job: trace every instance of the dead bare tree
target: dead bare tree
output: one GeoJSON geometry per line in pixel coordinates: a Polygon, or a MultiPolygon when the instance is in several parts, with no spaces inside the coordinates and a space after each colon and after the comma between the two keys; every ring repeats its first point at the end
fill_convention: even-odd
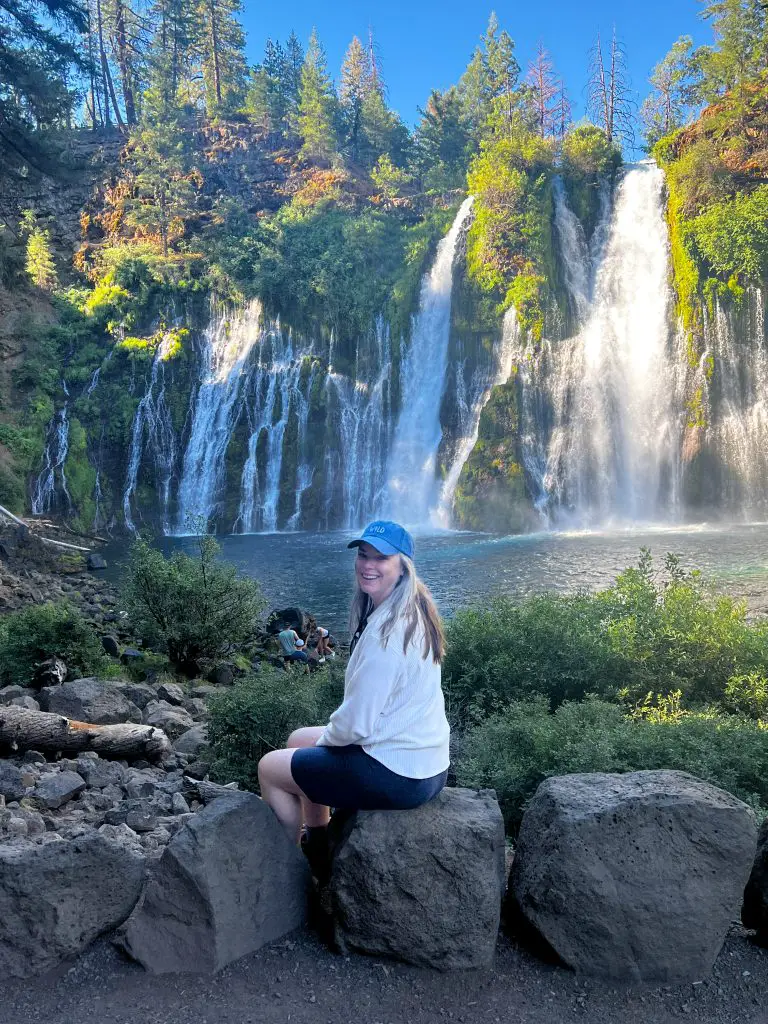
{"type": "Polygon", "coordinates": [[[529,64],[527,76],[527,83],[530,89],[535,116],[539,134],[543,137],[550,135],[556,135],[557,111],[557,95],[563,83],[558,83],[550,55],[544,48],[542,42],[539,42],[536,57],[529,64]]]}
{"type": "Polygon", "coordinates": [[[590,64],[587,91],[587,105],[590,118],[604,130],[609,141],[622,141],[630,147],[634,147],[634,118],[635,104],[632,97],[630,77],[627,70],[625,49],[617,38],[614,28],[609,51],[605,56],[599,32],[594,46],[590,52],[590,64]]]}

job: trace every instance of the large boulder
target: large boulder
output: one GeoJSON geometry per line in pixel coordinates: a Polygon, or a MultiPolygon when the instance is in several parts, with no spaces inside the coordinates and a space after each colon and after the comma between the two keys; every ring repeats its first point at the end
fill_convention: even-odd
{"type": "Polygon", "coordinates": [[[745,891],[742,912],[742,921],[745,927],[756,930],[761,941],[768,942],[768,819],[762,823],[759,835],[755,860],[745,891]]]}
{"type": "Polygon", "coordinates": [[[254,794],[227,791],[186,823],[167,846],[145,889],[141,901],[125,925],[123,936],[126,951],[152,973],[185,972],[211,973],[305,923],[310,872],[304,858],[267,805],[254,794]]]}
{"type": "Polygon", "coordinates": [[[117,926],[129,915],[139,896],[144,876],[144,858],[96,833],[91,833],[68,842],[49,834],[35,841],[24,839],[0,845],[0,977],[29,977],[45,972],[63,961],[80,953],[100,934],[117,926]]]}
{"type": "Polygon", "coordinates": [[[172,741],[177,739],[195,725],[194,721],[190,714],[183,708],[172,705],[164,700],[152,702],[145,707],[143,714],[144,723],[162,729],[172,741]]]}
{"type": "Polygon", "coordinates": [[[49,687],[61,685],[65,680],[68,673],[67,666],[63,660],[54,656],[38,664],[35,668],[32,681],[32,686],[36,688],[49,687]]]}
{"type": "Polygon", "coordinates": [[[444,970],[487,966],[492,960],[496,944],[505,879],[503,820],[494,792],[446,788],[435,799],[417,809],[396,811],[361,811],[338,819],[332,824],[333,858],[329,891],[335,941],[339,947],[444,970]]]}
{"type": "Polygon", "coordinates": [[[127,698],[121,687],[94,678],[88,677],[64,683],[60,686],[46,688],[40,691],[40,705],[43,711],[59,714],[67,718],[99,725],[126,723],[140,723],[142,718],[140,709],[127,698]]]}
{"type": "Polygon", "coordinates": [[[306,636],[315,625],[315,620],[310,614],[299,608],[293,607],[273,610],[267,618],[266,629],[269,634],[275,635],[287,628],[294,629],[300,636],[306,636]]]}
{"type": "Polygon", "coordinates": [[[541,784],[523,816],[510,883],[519,910],[568,966],[586,974],[631,981],[680,982],[700,980],[710,972],[731,921],[736,917],[754,856],[756,829],[752,811],[738,799],[686,773],[662,770],[616,774],[580,774],[551,778],[541,784]]]}

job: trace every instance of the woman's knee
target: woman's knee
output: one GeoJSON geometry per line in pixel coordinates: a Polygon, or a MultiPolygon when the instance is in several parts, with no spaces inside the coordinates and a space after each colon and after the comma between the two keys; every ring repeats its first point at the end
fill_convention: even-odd
{"type": "Polygon", "coordinates": [[[294,730],[288,738],[286,745],[289,748],[309,747],[316,745],[316,741],[324,731],[324,726],[317,726],[315,727],[305,727],[294,730]]]}

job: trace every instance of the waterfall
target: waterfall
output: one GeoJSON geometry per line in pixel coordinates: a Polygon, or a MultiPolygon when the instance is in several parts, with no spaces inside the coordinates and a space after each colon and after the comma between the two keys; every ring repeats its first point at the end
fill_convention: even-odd
{"type": "Polygon", "coordinates": [[[764,515],[768,506],[766,491],[768,480],[768,355],[762,292],[756,288],[749,288],[742,301],[742,311],[726,313],[716,299],[711,317],[705,312],[704,337],[706,346],[705,359],[711,356],[711,393],[715,401],[710,400],[708,412],[713,421],[708,428],[709,442],[725,466],[718,500],[728,510],[746,516],[764,515]]]}
{"type": "Polygon", "coordinates": [[[450,527],[455,493],[463,467],[473,450],[478,438],[481,413],[489,398],[493,387],[506,383],[512,371],[513,357],[519,346],[520,332],[515,310],[511,306],[504,316],[501,341],[495,356],[493,375],[477,370],[471,389],[465,384],[463,363],[457,369],[457,402],[459,409],[459,433],[453,456],[440,491],[437,507],[433,515],[433,524],[445,528],[450,527]]]}
{"type": "Polygon", "coordinates": [[[583,324],[587,317],[591,291],[591,263],[589,249],[581,223],[568,205],[565,189],[560,175],[553,178],[554,223],[558,239],[564,272],[565,282],[575,320],[578,325],[583,324]]]}
{"type": "Polygon", "coordinates": [[[294,511],[286,525],[287,531],[296,531],[300,525],[303,495],[309,488],[313,481],[315,471],[312,462],[308,458],[308,442],[307,431],[310,406],[310,399],[317,374],[318,363],[313,360],[306,388],[306,396],[298,388],[295,392],[297,419],[297,446],[299,459],[297,470],[294,511]]]}
{"type": "MultiPolygon", "coordinates": [[[[280,487],[284,450],[284,437],[292,409],[296,411],[298,426],[299,461],[294,492],[307,490],[312,477],[306,468],[302,477],[302,451],[306,453],[306,426],[309,410],[310,382],[313,378],[312,370],[307,376],[302,394],[302,367],[312,355],[311,345],[294,353],[293,340],[290,333],[283,334],[278,324],[267,333],[260,349],[258,362],[245,389],[245,399],[249,432],[248,453],[241,475],[241,497],[235,528],[240,533],[273,532],[278,529],[280,487]],[[300,483],[309,475],[309,483],[300,483]]],[[[297,526],[300,513],[300,498],[297,494],[294,506],[293,529],[297,526]]]]}
{"type": "MultiPolygon", "coordinates": [[[[663,174],[650,160],[628,167],[620,182],[582,329],[572,338],[535,344],[529,340],[519,355],[521,399],[521,446],[529,484],[541,513],[560,522],[593,525],[617,520],[650,520],[671,515],[670,496],[680,426],[674,414],[674,379],[663,174]]],[[[582,280],[583,248],[578,245],[578,266],[565,277],[575,283],[582,280]]],[[[573,251],[563,246],[564,260],[573,259],[573,251]]]]}
{"type": "Polygon", "coordinates": [[[68,507],[73,507],[68,489],[64,466],[67,458],[69,445],[69,430],[68,407],[69,392],[66,383],[62,380],[62,386],[66,399],[62,408],[52,417],[47,426],[42,468],[34,487],[31,500],[32,515],[40,515],[51,510],[55,504],[56,498],[57,476],[59,485],[68,507]]]}
{"type": "MultiPolygon", "coordinates": [[[[374,366],[366,373],[361,372],[358,349],[355,377],[351,379],[330,371],[327,380],[327,387],[335,409],[334,415],[338,425],[338,473],[341,477],[341,490],[343,502],[342,525],[347,529],[357,529],[379,513],[385,490],[385,454],[389,447],[389,390],[391,366],[389,327],[379,318],[376,325],[374,366]]],[[[330,475],[329,483],[335,482],[330,475]]]]}
{"type": "Polygon", "coordinates": [[[165,394],[165,364],[172,341],[166,334],[158,346],[152,364],[148,385],[134,416],[126,479],[123,496],[123,511],[126,528],[132,532],[137,533],[133,518],[132,503],[136,490],[140,465],[145,449],[152,453],[163,511],[163,529],[167,534],[169,527],[168,514],[171,482],[176,460],[176,439],[171,417],[165,394]]]}
{"type": "Polygon", "coordinates": [[[470,215],[473,199],[470,195],[462,204],[448,233],[438,246],[434,263],[422,281],[419,309],[412,322],[411,343],[401,365],[401,407],[388,465],[389,513],[402,522],[413,524],[426,522],[435,499],[435,475],[437,454],[442,434],[439,416],[445,381],[450,324],[453,261],[461,231],[470,215]]]}
{"type": "Polygon", "coordinates": [[[199,517],[206,525],[214,517],[224,474],[224,459],[234,426],[241,409],[239,401],[247,361],[252,349],[262,338],[262,311],[260,303],[253,301],[240,313],[221,312],[213,317],[203,336],[200,382],[195,396],[190,434],[184,455],[178,499],[177,533],[183,535],[193,528],[191,521],[199,517]]]}

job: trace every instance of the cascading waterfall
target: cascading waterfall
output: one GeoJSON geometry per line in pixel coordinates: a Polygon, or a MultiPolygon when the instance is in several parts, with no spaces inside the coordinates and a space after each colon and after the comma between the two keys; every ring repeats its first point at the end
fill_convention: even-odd
{"type": "Polygon", "coordinates": [[[243,468],[241,480],[241,498],[235,528],[239,533],[274,532],[278,527],[278,510],[284,449],[283,442],[292,408],[296,408],[301,426],[301,410],[305,403],[308,416],[309,388],[305,382],[305,395],[300,392],[303,363],[312,356],[311,346],[294,352],[292,335],[283,335],[278,323],[265,337],[260,350],[258,363],[245,390],[249,430],[248,455],[243,468]]]}
{"type": "Polygon", "coordinates": [[[304,494],[312,484],[315,470],[313,464],[308,459],[308,444],[307,431],[310,407],[310,398],[317,375],[318,363],[313,361],[311,368],[305,395],[298,388],[295,392],[295,396],[297,411],[297,445],[299,456],[296,485],[294,511],[286,525],[286,529],[290,532],[299,529],[302,509],[302,501],[304,494]]]}
{"type": "Polygon", "coordinates": [[[434,263],[422,281],[419,309],[413,320],[410,345],[401,366],[401,407],[387,470],[389,514],[402,522],[416,524],[427,522],[436,497],[436,460],[441,438],[440,407],[444,389],[447,364],[454,257],[462,229],[470,215],[473,199],[470,195],[462,204],[448,233],[439,243],[434,263]]]}
{"type": "MultiPolygon", "coordinates": [[[[708,440],[723,461],[725,470],[719,496],[720,503],[731,512],[746,516],[763,515],[768,507],[766,488],[768,481],[768,347],[766,341],[763,295],[757,288],[750,288],[744,297],[740,314],[728,313],[715,301],[712,315],[705,314],[704,338],[706,349],[702,362],[708,367],[711,363],[711,393],[716,399],[716,411],[708,432],[708,440]],[[737,337],[746,338],[746,343],[738,344],[737,337]]],[[[712,405],[710,401],[705,417],[712,418],[712,405]]]]}
{"type": "Polygon", "coordinates": [[[515,309],[511,306],[504,315],[501,342],[496,354],[493,376],[477,370],[472,388],[465,387],[463,365],[459,367],[457,375],[457,389],[459,413],[459,431],[454,453],[440,491],[438,503],[432,517],[433,524],[443,528],[450,527],[455,493],[463,467],[477,442],[481,413],[490,396],[493,387],[507,382],[511,374],[514,354],[519,347],[520,331],[515,309]]]}
{"type": "Polygon", "coordinates": [[[163,530],[167,533],[169,528],[168,513],[172,477],[176,461],[176,439],[171,417],[165,394],[165,363],[174,340],[169,336],[164,336],[154,356],[148,385],[134,416],[127,472],[123,495],[123,512],[126,528],[133,533],[137,532],[133,518],[132,501],[135,495],[140,465],[145,449],[151,453],[159,486],[159,495],[164,513],[163,530]]]}
{"type": "Polygon", "coordinates": [[[554,219],[564,270],[565,282],[576,323],[581,326],[588,316],[592,286],[591,262],[589,249],[582,225],[568,204],[563,180],[557,175],[553,180],[554,219]]]}
{"type": "Polygon", "coordinates": [[[239,399],[246,372],[246,364],[252,349],[263,338],[262,311],[260,303],[253,301],[241,312],[222,311],[213,317],[203,336],[201,379],[195,397],[190,435],[184,454],[178,497],[177,533],[182,535],[194,528],[193,520],[198,518],[206,524],[214,516],[223,478],[224,458],[236,419],[241,409],[239,399]]]}
{"type": "MultiPolygon", "coordinates": [[[[358,355],[355,379],[345,377],[332,371],[328,373],[327,386],[339,432],[338,455],[338,472],[342,475],[343,525],[346,529],[356,529],[378,513],[384,498],[385,482],[385,454],[388,450],[390,436],[389,413],[390,408],[389,391],[391,367],[390,335],[388,326],[379,317],[375,334],[375,376],[369,381],[360,372],[358,355]]],[[[332,483],[334,478],[332,472],[327,479],[332,483]]]]}
{"type": "MultiPolygon", "coordinates": [[[[663,174],[650,160],[628,167],[618,187],[612,216],[583,327],[574,337],[563,341],[527,345],[519,357],[520,373],[523,458],[537,506],[550,518],[589,526],[616,520],[644,521],[669,516],[679,428],[673,408],[674,379],[663,174]],[[530,388],[540,394],[525,394],[530,388]],[[547,457],[542,461],[542,443],[547,457]]],[[[565,276],[567,281],[581,280],[581,270],[565,276]]],[[[574,256],[567,247],[562,254],[567,264],[574,256]]],[[[583,247],[578,245],[578,261],[583,267],[583,247]]]]}
{"type": "Polygon", "coordinates": [[[31,498],[32,515],[40,515],[51,510],[54,506],[56,501],[57,478],[61,492],[69,508],[72,504],[68,489],[64,466],[67,458],[69,446],[69,420],[68,416],[69,394],[66,382],[62,381],[62,388],[66,398],[63,407],[51,419],[46,429],[46,439],[43,457],[43,467],[37,479],[31,498]]]}

